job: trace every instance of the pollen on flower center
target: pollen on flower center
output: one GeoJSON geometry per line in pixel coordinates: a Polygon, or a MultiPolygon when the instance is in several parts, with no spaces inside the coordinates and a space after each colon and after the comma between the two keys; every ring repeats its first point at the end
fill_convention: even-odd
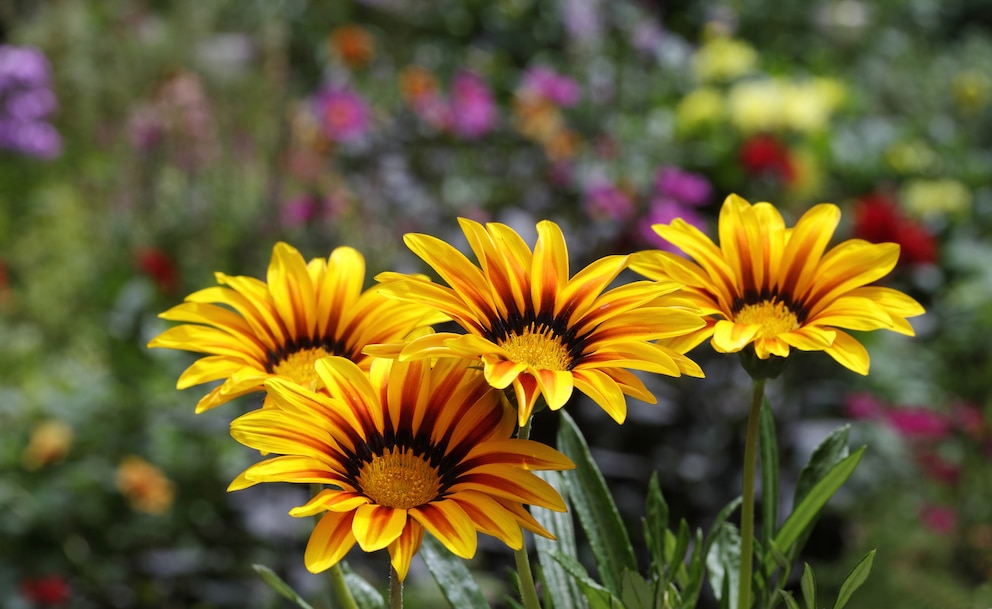
{"type": "Polygon", "coordinates": [[[440,489],[440,480],[437,469],[433,466],[421,455],[415,454],[411,449],[397,448],[387,449],[381,454],[373,456],[372,460],[365,463],[358,474],[357,479],[364,493],[378,505],[401,509],[407,509],[426,504],[438,496],[440,489]]]}
{"type": "Polygon", "coordinates": [[[532,325],[527,327],[519,334],[509,334],[499,345],[510,354],[510,359],[516,362],[525,363],[537,369],[563,371],[568,369],[572,362],[569,351],[552,329],[532,325]]]}
{"type": "Polygon", "coordinates": [[[298,384],[307,386],[318,381],[314,366],[315,361],[332,354],[320,347],[312,347],[298,350],[285,355],[279,362],[272,366],[271,372],[291,379],[298,384]]]}
{"type": "Polygon", "coordinates": [[[799,321],[796,315],[785,303],[774,299],[765,300],[755,304],[745,305],[736,313],[734,321],[743,324],[757,324],[761,326],[759,336],[763,338],[772,338],[784,333],[792,331],[800,327],[799,321]]]}

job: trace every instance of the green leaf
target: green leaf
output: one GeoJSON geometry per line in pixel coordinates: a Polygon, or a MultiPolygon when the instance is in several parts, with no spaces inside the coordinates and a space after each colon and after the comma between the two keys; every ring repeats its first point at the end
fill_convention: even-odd
{"type": "Polygon", "coordinates": [[[643,520],[645,540],[655,568],[660,575],[663,571],[667,560],[664,554],[664,541],[668,523],[669,509],[660,489],[657,472],[653,472],[649,484],[646,507],[646,515],[643,520]]]}
{"type": "Polygon", "coordinates": [[[710,546],[714,541],[715,536],[719,533],[720,529],[731,513],[739,507],[742,502],[742,497],[737,497],[731,501],[717,514],[705,539],[703,551],[703,555],[708,555],[710,546]]]}
{"type": "Polygon", "coordinates": [[[767,398],[765,398],[760,415],[759,442],[760,459],[762,482],[762,544],[767,547],[777,527],[779,495],[779,459],[774,419],[767,398]]]}
{"type": "Polygon", "coordinates": [[[800,609],[799,605],[791,593],[785,590],[779,590],[780,595],[784,600],[788,609],[800,609]]]}
{"type": "Polygon", "coordinates": [[[626,609],[653,609],[654,605],[654,592],[651,587],[639,573],[628,569],[623,572],[622,579],[622,590],[621,599],[626,609]]]}
{"type": "Polygon", "coordinates": [[[683,586],[681,595],[685,602],[685,607],[696,607],[699,594],[701,590],[704,579],[705,568],[703,556],[703,536],[701,530],[697,528],[694,541],[692,553],[688,561],[687,576],[684,582],[679,581],[683,586]]]}
{"type": "Polygon", "coordinates": [[[681,519],[676,544],[669,560],[669,567],[668,578],[672,580],[676,579],[685,568],[685,556],[689,546],[690,534],[688,524],[684,518],[681,519]]]}
{"type": "Polygon", "coordinates": [[[615,595],[620,595],[623,570],[629,569],[637,572],[637,563],[629,537],[606,483],[590,453],[588,446],[577,426],[567,412],[562,411],[557,438],[558,449],[576,464],[576,469],[562,472],[567,481],[573,505],[588,539],[603,583],[615,595]]]}
{"type": "Polygon", "coordinates": [[[364,578],[351,570],[347,563],[343,562],[341,563],[345,581],[348,588],[360,609],[384,609],[386,605],[385,600],[379,590],[364,578]]]}
{"type": "MultiPolygon", "coordinates": [[[[780,551],[787,553],[812,523],[826,503],[853,472],[864,453],[865,447],[863,446],[854,453],[845,458],[830,469],[828,473],[813,486],[805,496],[801,504],[798,504],[783,524],[773,540],[780,551]]],[[[766,553],[765,561],[767,567],[772,558],[766,553]]]]}
{"type": "Polygon", "coordinates": [[[833,609],[843,609],[853,594],[867,579],[872,567],[876,550],[872,550],[857,564],[842,584],[835,603],[833,609]]]}
{"type": "Polygon", "coordinates": [[[284,597],[290,600],[303,609],[314,609],[304,599],[273,571],[269,568],[260,564],[253,564],[252,567],[261,577],[266,584],[275,591],[284,597]]]}
{"type": "Polygon", "coordinates": [[[720,602],[720,606],[735,609],[737,604],[736,590],[738,589],[741,541],[738,529],[732,523],[722,522],[714,534],[706,559],[711,587],[720,602]]]}
{"type": "Polygon", "coordinates": [[[550,556],[561,565],[564,569],[577,583],[582,589],[589,604],[590,609],[615,609],[623,607],[622,602],[606,588],[590,578],[584,567],[572,557],[559,553],[551,552],[550,556]]]}
{"type": "Polygon", "coordinates": [[[845,425],[836,429],[816,447],[808,462],[801,471],[798,478],[794,496],[793,505],[800,505],[811,489],[838,463],[849,456],[848,439],[851,425],[845,425]]]}
{"type": "Polygon", "coordinates": [[[490,606],[465,564],[464,560],[453,554],[431,535],[427,534],[424,538],[419,552],[450,606],[456,609],[490,609],[490,606]]]}
{"type": "Polygon", "coordinates": [[[805,604],[807,609],[816,609],[816,587],[815,576],[812,569],[808,563],[804,563],[804,568],[800,583],[805,604]]]}
{"type": "MultiPolygon", "coordinates": [[[[559,512],[543,509],[533,509],[532,514],[537,521],[556,537],[554,541],[535,534],[534,539],[546,593],[554,599],[554,609],[588,609],[588,603],[577,584],[557,561],[550,557],[550,552],[558,552],[578,560],[573,518],[571,512],[559,512]]],[[[558,490],[568,507],[570,501],[564,479],[558,471],[535,471],[534,473],[558,490]]]]}

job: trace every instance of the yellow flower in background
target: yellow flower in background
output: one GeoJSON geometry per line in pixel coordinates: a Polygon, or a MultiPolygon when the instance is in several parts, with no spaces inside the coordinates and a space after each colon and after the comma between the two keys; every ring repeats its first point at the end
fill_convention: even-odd
{"type": "Polygon", "coordinates": [[[972,193],[965,185],[955,179],[942,179],[940,180],[913,180],[906,183],[901,190],[900,200],[905,208],[910,214],[923,218],[947,215],[956,215],[966,212],[972,208],[972,193]]]}
{"type": "Polygon", "coordinates": [[[722,82],[729,81],[749,73],[757,66],[758,54],[751,45],[743,41],[719,34],[713,34],[706,40],[693,57],[692,62],[692,69],[699,80],[703,82],[722,82]]]}
{"type": "Polygon", "coordinates": [[[634,282],[607,291],[609,284],[627,267],[628,256],[606,256],[570,277],[566,245],[560,227],[546,219],[537,225],[538,238],[533,252],[512,228],[498,223],[481,224],[460,217],[459,222],[481,267],[476,265],[448,243],[424,234],[408,234],[403,238],[409,248],[433,268],[450,287],[421,281],[396,273],[383,273],[376,278],[387,283],[383,292],[408,302],[431,304],[459,324],[468,334],[442,333],[420,337],[401,347],[400,360],[440,356],[456,356],[483,363],[487,381],[496,388],[514,387],[521,426],[528,421],[540,395],[554,411],[565,405],[576,388],[591,398],[619,423],[626,417],[625,394],[655,404],[655,398],[629,368],[674,376],[703,376],[697,364],[663,341],[698,330],[705,322],[674,293],[681,285],[674,281],[634,282]]]}
{"type": "Polygon", "coordinates": [[[723,96],[717,89],[710,87],[704,87],[693,90],[680,100],[675,111],[676,126],[680,132],[692,132],[702,127],[716,124],[723,120],[725,113],[725,106],[723,96]]]}
{"type": "Polygon", "coordinates": [[[123,459],[117,468],[116,477],[116,485],[119,490],[127,499],[133,509],[155,515],[164,514],[172,506],[174,495],[174,484],[163,474],[160,469],[140,457],[132,455],[123,459]]]}
{"type": "Polygon", "coordinates": [[[986,108],[992,98],[992,79],[986,72],[972,69],[967,69],[960,72],[953,77],[951,85],[951,90],[954,101],[961,109],[970,112],[977,112],[986,108]]]}
{"type": "Polygon", "coordinates": [[[783,120],[785,127],[801,133],[809,133],[821,131],[828,127],[833,114],[841,104],[845,95],[843,86],[839,81],[825,78],[785,83],[782,90],[783,98],[782,102],[783,120]]]}
{"type": "Polygon", "coordinates": [[[298,518],[324,513],[310,536],[303,561],[311,573],[326,570],[342,559],[356,542],[366,553],[387,548],[399,579],[403,580],[427,530],[457,556],[470,559],[476,552],[478,531],[497,538],[515,550],[524,547],[521,527],[553,539],[524,508],[524,504],[565,512],[565,504],[553,487],[533,474],[531,470],[560,470],[575,467],[565,456],[543,443],[511,437],[515,428],[514,413],[501,392],[490,387],[480,371],[463,360],[448,358],[410,362],[377,359],[367,374],[346,358],[332,357],[318,361],[315,368],[328,393],[316,393],[279,378],[265,382],[275,407],[249,412],[230,423],[233,437],[249,447],[279,455],[250,467],[233,482],[229,490],[237,490],[261,482],[313,483],[330,485],[289,514],[298,518]]]}
{"type": "Polygon", "coordinates": [[[191,365],[177,381],[178,390],[219,379],[225,380],[199,401],[195,411],[201,412],[245,394],[262,391],[265,379],[278,376],[311,388],[316,380],[313,362],[332,354],[348,357],[367,370],[372,360],[361,352],[367,344],[400,341],[416,330],[448,319],[432,309],[416,303],[405,303],[382,296],[377,285],[363,292],[366,271],[363,255],[349,247],[336,248],[326,260],[317,258],[307,264],[296,249],[282,241],[274,246],[266,282],[252,277],[215,273],[219,285],[191,293],[184,302],[159,315],[163,319],[186,323],[170,328],[149,342],[148,347],[177,349],[207,354],[191,365]]]}
{"type": "Polygon", "coordinates": [[[807,211],[793,228],[786,228],[781,214],[770,203],[751,204],[733,193],[725,200],[719,216],[719,245],[693,226],[677,218],[669,225],[654,225],[654,231],[693,258],[694,262],[668,252],[652,251],[635,254],[630,268],[650,278],[684,283],[691,301],[710,317],[706,327],[692,337],[697,343],[710,337],[713,348],[720,353],[738,352],[752,345],[759,360],[788,357],[791,348],[807,351],[824,351],[850,370],[867,375],[870,357],[861,342],[841,329],[860,331],[886,329],[912,336],[915,332],[906,319],[925,313],[922,307],[909,296],[891,288],[867,285],[887,275],[898,261],[899,245],[891,243],[874,244],[861,240],[848,240],[824,253],[840,219],[840,210],[833,204],[820,204],[807,211]]]}
{"type": "Polygon", "coordinates": [[[727,114],[732,125],[744,134],[776,131],[784,126],[785,85],[777,79],[762,78],[740,81],[734,84],[727,93],[727,114]]]}
{"type": "Polygon", "coordinates": [[[68,453],[72,445],[73,439],[73,430],[68,424],[59,420],[52,419],[39,422],[33,427],[28,446],[22,451],[22,463],[27,470],[35,470],[47,465],[62,461],[68,453]]]}
{"type": "Polygon", "coordinates": [[[941,162],[940,156],[927,144],[918,140],[912,140],[893,143],[885,152],[885,159],[888,165],[896,172],[904,175],[926,173],[939,169],[941,162]]]}
{"type": "Polygon", "coordinates": [[[786,184],[788,192],[792,197],[805,200],[811,198],[821,191],[824,179],[824,173],[818,155],[814,152],[805,148],[795,148],[790,151],[790,159],[792,170],[792,177],[786,184]]]}

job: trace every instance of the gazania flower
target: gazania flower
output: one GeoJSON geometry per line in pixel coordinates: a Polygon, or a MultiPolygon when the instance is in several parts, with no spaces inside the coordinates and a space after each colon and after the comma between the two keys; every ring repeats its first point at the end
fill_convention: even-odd
{"type": "Polygon", "coordinates": [[[711,337],[714,350],[724,353],[738,352],[751,344],[759,360],[788,356],[791,348],[807,351],[823,350],[848,369],[865,375],[869,370],[869,357],[862,343],[839,328],[860,331],[887,329],[910,336],[915,332],[906,319],[924,313],[922,306],[906,294],[890,288],[867,285],[891,272],[899,257],[899,246],[891,243],[875,244],[856,239],[848,240],[824,253],[841,216],[838,208],[831,204],[816,205],[802,216],[793,228],[787,229],[779,212],[769,203],[752,204],[732,193],[725,201],[719,217],[719,247],[697,229],[678,218],[668,225],[654,225],[657,233],[693,258],[695,263],[672,253],[652,251],[635,254],[630,268],[650,278],[684,283],[690,301],[710,317],[707,326],[685,340],[697,343],[711,337]]]}
{"type": "Polygon", "coordinates": [[[247,446],[280,455],[251,466],[228,489],[237,490],[259,482],[316,483],[330,485],[289,514],[300,517],[324,513],[312,533],[305,551],[305,566],[312,572],[321,572],[341,560],[356,543],[367,553],[387,547],[399,579],[403,580],[427,530],[456,555],[470,559],[477,549],[477,530],[495,537],[517,550],[523,547],[522,527],[553,539],[523,507],[523,503],[564,512],[565,506],[556,490],[528,470],[560,470],[574,467],[567,458],[549,446],[534,441],[511,438],[515,425],[513,412],[501,392],[490,387],[478,369],[457,358],[442,358],[432,366],[428,361],[402,362],[386,359],[375,360],[368,375],[347,359],[329,356],[314,366],[328,393],[317,393],[278,378],[265,382],[276,407],[256,410],[233,420],[230,433],[247,446]]]}
{"type": "Polygon", "coordinates": [[[399,302],[381,295],[377,287],[362,292],[365,276],[365,260],[354,248],[336,248],[327,259],[313,259],[308,265],[297,250],[284,242],[275,244],[266,282],[250,277],[215,274],[219,285],[192,293],[183,303],[159,315],[164,319],[187,323],[171,328],[153,339],[147,346],[170,348],[209,354],[193,363],[178,379],[177,389],[221,379],[226,380],[199,401],[196,410],[201,412],[245,394],[263,390],[264,380],[276,375],[310,387],[316,380],[313,362],[330,354],[348,357],[367,370],[372,360],[361,352],[367,344],[401,340],[417,328],[446,320],[445,316],[421,305],[399,302]]]}
{"type": "Polygon", "coordinates": [[[565,241],[559,226],[545,219],[537,225],[538,239],[533,253],[514,230],[497,222],[483,225],[470,220],[458,219],[481,266],[477,267],[451,245],[431,236],[408,233],[404,239],[408,246],[434,269],[451,288],[392,273],[380,274],[377,279],[388,283],[383,292],[408,301],[432,305],[462,326],[468,334],[441,333],[417,338],[401,349],[400,360],[449,354],[482,362],[487,380],[496,388],[514,387],[521,426],[527,422],[541,394],[551,409],[563,407],[577,387],[620,423],[626,416],[625,394],[654,404],[655,398],[629,368],[676,376],[683,374],[702,377],[702,370],[691,360],[660,341],[690,333],[704,326],[701,318],[672,294],[681,286],[676,282],[637,282],[604,291],[627,265],[627,256],[607,256],[591,264],[570,279],[565,241]]]}

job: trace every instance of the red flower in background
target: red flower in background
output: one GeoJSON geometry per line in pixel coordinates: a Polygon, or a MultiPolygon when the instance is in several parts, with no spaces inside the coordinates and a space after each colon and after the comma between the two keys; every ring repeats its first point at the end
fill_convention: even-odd
{"type": "Polygon", "coordinates": [[[22,580],[20,588],[22,597],[33,603],[44,606],[55,606],[65,603],[69,598],[69,586],[61,576],[53,574],[42,577],[22,580]]]}
{"type": "Polygon", "coordinates": [[[899,244],[901,248],[899,261],[900,265],[917,265],[935,262],[937,257],[937,244],[933,235],[921,224],[905,216],[894,199],[884,194],[870,194],[860,198],[855,208],[854,236],[875,243],[893,242],[899,244]]]}
{"type": "Polygon", "coordinates": [[[788,148],[774,137],[767,135],[756,135],[748,139],[743,143],[739,152],[739,161],[746,171],[753,175],[775,177],[789,183],[795,179],[795,168],[788,148]]]}
{"type": "Polygon", "coordinates": [[[138,269],[153,279],[164,294],[174,294],[179,286],[179,274],[176,266],[171,257],[164,252],[156,248],[144,248],[137,251],[135,255],[135,264],[138,269]]]}

